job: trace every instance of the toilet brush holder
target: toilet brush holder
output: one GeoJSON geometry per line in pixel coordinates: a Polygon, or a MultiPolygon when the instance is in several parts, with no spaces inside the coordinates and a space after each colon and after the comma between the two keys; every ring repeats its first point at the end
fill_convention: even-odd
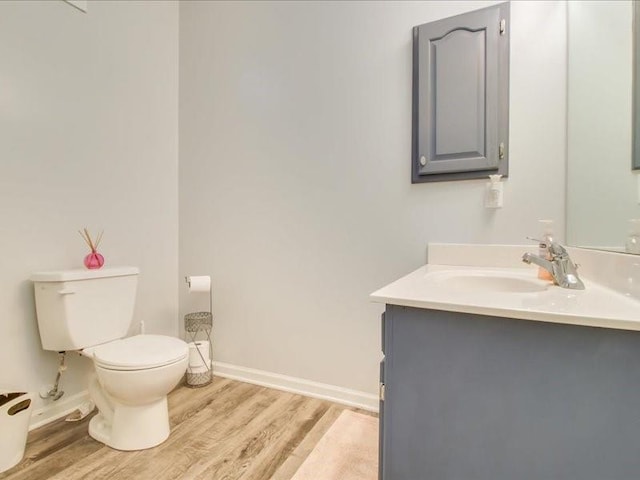
{"type": "Polygon", "coordinates": [[[195,351],[193,356],[195,360],[193,367],[190,363],[186,373],[186,385],[190,387],[200,387],[210,384],[212,380],[211,347],[212,312],[193,312],[184,316],[184,328],[190,338],[195,351]],[[197,341],[198,336],[203,336],[207,339],[202,341],[197,341]],[[202,346],[207,343],[208,349],[202,346]]]}

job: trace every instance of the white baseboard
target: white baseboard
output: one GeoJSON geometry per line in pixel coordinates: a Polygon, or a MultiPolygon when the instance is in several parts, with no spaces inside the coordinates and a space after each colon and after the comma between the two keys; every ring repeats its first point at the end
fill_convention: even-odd
{"type": "Polygon", "coordinates": [[[65,416],[71,413],[84,403],[89,400],[89,394],[87,390],[68,397],[64,397],[59,400],[39,409],[33,411],[29,426],[30,431],[45,425],[65,416]]]}
{"type": "Polygon", "coordinates": [[[330,401],[373,412],[378,412],[379,406],[379,398],[375,395],[358,391],[284,375],[214,361],[213,368],[213,373],[218,376],[241,381],[275,389],[330,401]]]}
{"type": "MultiPolygon", "coordinates": [[[[275,389],[330,401],[373,412],[378,412],[379,398],[375,395],[331,385],[245,367],[218,362],[214,362],[213,369],[215,375],[275,389]]],[[[33,411],[29,426],[30,431],[45,425],[68,415],[89,400],[89,394],[86,390],[68,397],[64,397],[58,401],[33,411]]]]}

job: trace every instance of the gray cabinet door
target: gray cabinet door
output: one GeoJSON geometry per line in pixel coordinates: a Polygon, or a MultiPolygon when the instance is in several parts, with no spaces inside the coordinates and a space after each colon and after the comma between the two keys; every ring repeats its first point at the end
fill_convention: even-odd
{"type": "Polygon", "coordinates": [[[384,438],[384,401],[385,379],[384,371],[385,367],[385,360],[383,359],[380,363],[380,385],[379,408],[379,437],[378,480],[382,480],[383,476],[383,469],[384,459],[383,454],[384,450],[383,446],[384,438]]]}
{"type": "MultiPolygon", "coordinates": [[[[383,480],[383,469],[384,459],[383,455],[384,451],[383,445],[384,439],[384,406],[385,378],[385,358],[380,363],[380,371],[379,384],[380,388],[379,403],[379,439],[378,480],[383,480]]],[[[386,344],[385,337],[386,333],[385,320],[386,314],[382,312],[381,319],[381,349],[384,356],[386,349],[386,344]]]]}
{"type": "Polygon", "coordinates": [[[385,318],[384,414],[381,418],[382,434],[382,480],[630,480],[640,478],[640,368],[640,332],[576,326],[388,305],[385,318]]]}
{"type": "Polygon", "coordinates": [[[508,26],[509,4],[499,5],[414,27],[414,32],[413,139],[414,143],[412,164],[413,182],[476,178],[492,174],[507,175],[508,139],[508,26]]]}

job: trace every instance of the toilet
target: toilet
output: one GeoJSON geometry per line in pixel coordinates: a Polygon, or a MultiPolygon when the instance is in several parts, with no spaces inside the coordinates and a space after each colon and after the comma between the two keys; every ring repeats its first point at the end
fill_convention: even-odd
{"type": "Polygon", "coordinates": [[[188,345],[180,339],[161,335],[137,335],[126,338],[133,316],[139,270],[135,267],[106,267],[98,270],[83,269],[34,273],[31,278],[34,284],[37,318],[43,349],[54,351],[76,351],[92,360],[95,372],[88,385],[90,395],[100,412],[90,420],[89,433],[91,437],[115,449],[129,451],[151,448],[166,440],[170,432],[167,401],[167,395],[179,382],[185,373],[188,362],[188,345]]]}

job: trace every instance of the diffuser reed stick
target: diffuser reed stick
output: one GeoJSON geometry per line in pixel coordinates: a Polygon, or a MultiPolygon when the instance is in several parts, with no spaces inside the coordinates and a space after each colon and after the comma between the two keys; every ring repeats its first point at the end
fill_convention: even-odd
{"type": "Polygon", "coordinates": [[[96,237],[96,242],[93,241],[89,232],[85,226],[82,231],[78,230],[78,232],[89,247],[92,253],[96,252],[101,241],[103,236],[104,230],[96,237]]]}

